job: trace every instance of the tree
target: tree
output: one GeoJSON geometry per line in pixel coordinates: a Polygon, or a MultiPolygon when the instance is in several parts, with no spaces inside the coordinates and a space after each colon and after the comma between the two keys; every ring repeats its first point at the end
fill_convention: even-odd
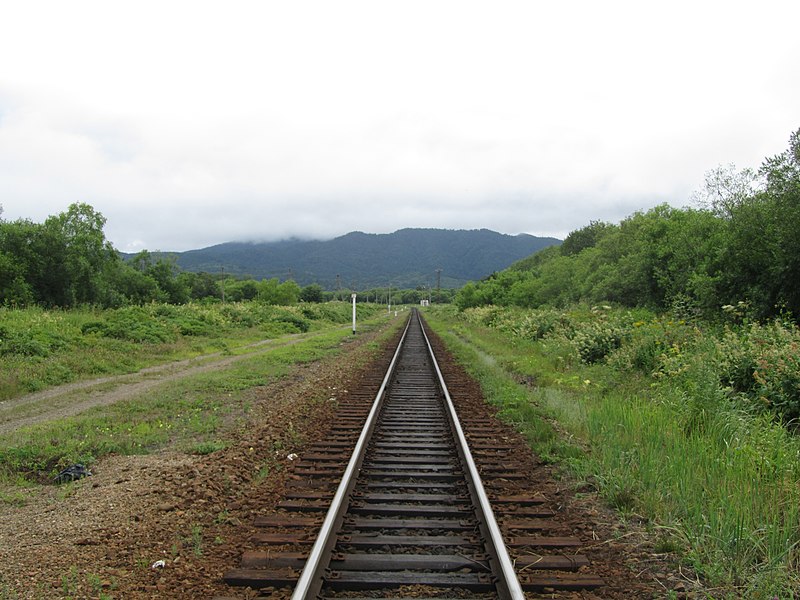
{"type": "Polygon", "coordinates": [[[214,276],[206,272],[192,273],[194,272],[180,272],[177,277],[189,291],[191,299],[198,300],[208,298],[221,298],[221,288],[214,276]]]}
{"type": "Polygon", "coordinates": [[[733,304],[741,299],[749,302],[755,317],[764,318],[777,314],[780,310],[787,309],[796,316],[800,315],[800,130],[791,134],[788,149],[774,157],[765,159],[758,173],[764,182],[763,187],[734,205],[730,212],[724,248],[721,254],[719,293],[722,304],[733,304]]]}
{"type": "Polygon", "coordinates": [[[590,221],[589,225],[577,230],[570,232],[560,247],[560,253],[564,256],[568,256],[576,254],[584,249],[596,246],[599,240],[612,231],[616,227],[611,224],[599,221],[590,221]]]}
{"type": "Polygon", "coordinates": [[[65,212],[47,219],[44,224],[46,244],[47,248],[45,254],[50,302],[62,306],[70,306],[83,303],[94,303],[98,301],[102,285],[100,278],[107,263],[118,261],[119,256],[105,237],[103,230],[106,220],[104,216],[85,203],[73,203],[65,212]]]}
{"type": "Polygon", "coordinates": [[[320,303],[323,299],[323,288],[317,284],[309,284],[301,289],[299,299],[304,302],[315,303],[320,303]]]}
{"type": "Polygon", "coordinates": [[[282,283],[276,278],[272,278],[268,280],[262,280],[258,285],[258,292],[257,299],[261,302],[272,305],[289,305],[297,303],[300,293],[300,288],[297,283],[292,280],[288,280],[282,283]]]}
{"type": "Polygon", "coordinates": [[[189,301],[189,289],[185,282],[177,277],[179,270],[174,258],[160,258],[146,270],[146,274],[151,277],[157,282],[159,289],[166,293],[167,301],[171,304],[183,304],[189,301]]]}
{"type": "Polygon", "coordinates": [[[702,208],[709,210],[718,216],[725,218],[731,218],[737,207],[752,197],[764,185],[756,172],[748,168],[737,170],[734,164],[729,164],[724,166],[721,165],[705,174],[703,189],[693,194],[693,201],[702,208]]]}

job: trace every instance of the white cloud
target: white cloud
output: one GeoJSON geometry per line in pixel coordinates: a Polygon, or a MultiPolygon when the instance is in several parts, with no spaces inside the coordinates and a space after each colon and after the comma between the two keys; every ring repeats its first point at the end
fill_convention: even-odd
{"type": "Polygon", "coordinates": [[[143,2],[123,6],[103,2],[18,4],[7,9],[0,27],[0,55],[16,57],[0,71],[0,199],[6,219],[28,217],[39,220],[75,201],[89,202],[108,218],[107,235],[121,249],[186,249],[234,239],[270,239],[290,235],[331,237],[354,229],[381,232],[408,226],[485,228],[561,236],[593,219],[615,220],[663,201],[682,206],[708,170],[723,162],[756,167],[764,157],[781,151],[798,124],[800,43],[793,29],[800,12],[794,3],[771,0],[756,5],[734,2],[678,2],[660,6],[638,2],[407,2],[400,6],[364,1],[271,3],[143,2]]]}

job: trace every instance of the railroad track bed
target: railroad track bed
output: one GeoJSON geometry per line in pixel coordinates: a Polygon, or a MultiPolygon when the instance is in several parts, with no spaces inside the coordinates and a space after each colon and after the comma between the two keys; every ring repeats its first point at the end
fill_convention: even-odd
{"type": "Polygon", "coordinates": [[[255,518],[254,549],[243,553],[240,566],[225,574],[227,584],[258,589],[259,598],[288,597],[295,588],[295,597],[521,597],[521,591],[553,595],[602,588],[604,580],[593,574],[589,559],[580,551],[585,544],[562,519],[552,500],[540,492],[531,477],[536,462],[520,437],[492,416],[472,381],[439,349],[436,356],[450,393],[441,390],[422,329],[412,323],[391,375],[385,379],[386,394],[377,393],[382,384],[376,372],[370,375],[360,389],[350,391],[347,403],[341,405],[324,441],[311,446],[292,466],[291,483],[275,512],[255,518]],[[448,396],[461,417],[457,426],[448,415],[448,396]],[[325,519],[332,502],[344,505],[338,516],[325,519]],[[482,514],[481,495],[486,494],[494,516],[482,514]],[[346,468],[355,473],[351,484],[339,487],[346,468]],[[348,465],[354,450],[364,448],[361,460],[348,465]],[[372,430],[362,436],[362,429],[374,411],[372,430]],[[493,522],[505,541],[492,542],[493,522]],[[458,445],[461,437],[469,442],[468,458],[458,445]],[[379,410],[371,408],[377,395],[384,398],[379,410]],[[484,492],[470,475],[478,471],[484,492]],[[315,561],[322,565],[310,576],[315,561]]]}

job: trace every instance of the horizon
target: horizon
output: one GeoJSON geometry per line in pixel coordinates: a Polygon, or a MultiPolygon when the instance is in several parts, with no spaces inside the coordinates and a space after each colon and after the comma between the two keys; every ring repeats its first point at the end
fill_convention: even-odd
{"type": "Polygon", "coordinates": [[[107,238],[123,252],[169,247],[178,252],[239,239],[334,238],[356,229],[383,233],[409,227],[493,230],[559,238],[595,219],[613,223],[657,205],[686,206],[708,172],[722,165],[756,169],[766,158],[782,152],[798,123],[800,52],[800,3],[770,0],[759,3],[678,0],[665,7],[626,0],[545,4],[511,0],[491,4],[450,0],[433,3],[411,0],[402,7],[360,0],[266,3],[247,0],[226,6],[185,0],[123,4],[89,0],[76,5],[44,0],[7,5],[0,27],[0,54],[13,57],[0,72],[0,193],[7,220],[29,215],[37,221],[79,202],[89,204],[108,218],[107,238]]]}
{"type": "Polygon", "coordinates": [[[212,244],[208,246],[183,250],[168,250],[143,248],[133,252],[123,251],[115,247],[115,250],[121,254],[133,256],[140,252],[145,251],[155,254],[180,254],[208,249],[231,244],[250,244],[254,245],[267,244],[279,244],[283,242],[326,242],[331,241],[354,234],[361,234],[369,236],[389,236],[404,231],[434,231],[441,232],[445,231],[458,232],[477,232],[484,231],[508,237],[517,237],[526,236],[544,240],[554,240],[560,243],[565,240],[550,236],[542,236],[526,233],[511,234],[497,231],[486,228],[460,229],[425,227],[405,227],[391,232],[367,232],[359,230],[355,230],[328,238],[306,238],[298,236],[272,240],[230,240],[212,244]]]}

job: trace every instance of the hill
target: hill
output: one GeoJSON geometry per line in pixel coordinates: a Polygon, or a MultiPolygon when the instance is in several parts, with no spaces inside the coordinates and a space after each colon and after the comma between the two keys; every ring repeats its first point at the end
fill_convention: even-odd
{"type": "Polygon", "coordinates": [[[356,231],[327,241],[294,239],[264,243],[230,242],[202,249],[173,254],[179,267],[186,271],[218,273],[223,270],[227,273],[259,279],[276,277],[282,280],[292,278],[301,285],[317,283],[328,289],[345,288],[364,289],[389,285],[406,288],[436,285],[436,270],[441,268],[441,288],[459,287],[468,281],[481,279],[545,247],[561,243],[556,238],[542,238],[525,234],[512,236],[484,229],[478,230],[402,229],[390,234],[369,234],[356,231]]]}

